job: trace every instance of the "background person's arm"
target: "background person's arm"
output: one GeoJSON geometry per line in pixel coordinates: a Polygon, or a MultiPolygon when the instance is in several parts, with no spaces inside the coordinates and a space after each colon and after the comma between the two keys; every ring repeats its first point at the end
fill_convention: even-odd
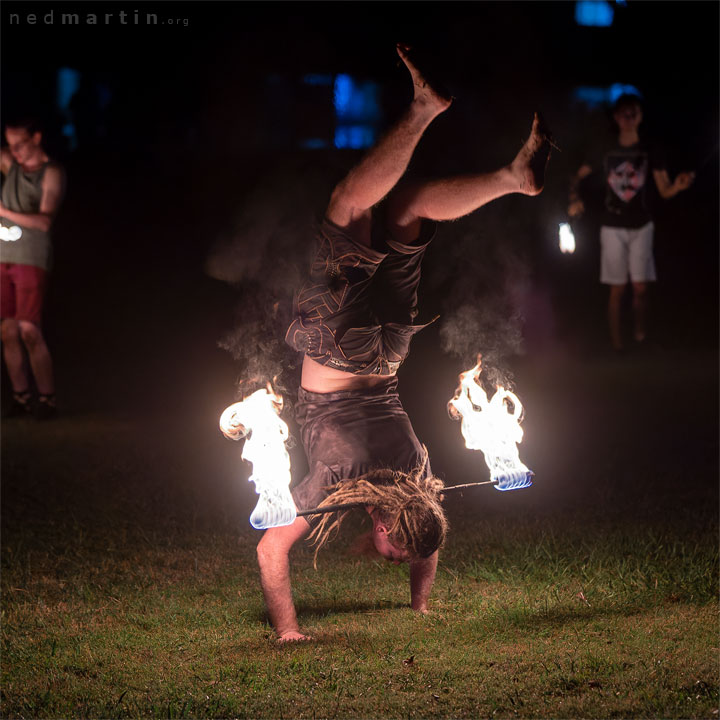
{"type": "Polygon", "coordinates": [[[280,641],[306,640],[311,638],[300,632],[293,600],[290,580],[289,557],[290,550],[296,541],[306,536],[311,529],[304,517],[297,517],[292,525],[268,529],[263,536],[257,548],[257,554],[263,592],[268,613],[280,641]]]}
{"type": "Polygon", "coordinates": [[[578,170],[571,180],[569,195],[569,201],[567,213],[570,218],[581,216],[584,212],[585,208],[583,202],[580,198],[578,190],[581,181],[591,174],[592,170],[591,166],[587,164],[583,164],[578,170]]]}
{"type": "Polygon", "coordinates": [[[38,213],[29,213],[17,212],[7,209],[0,201],[0,215],[9,221],[23,227],[47,232],[51,226],[62,199],[64,180],[62,170],[56,166],[51,166],[46,169],[43,177],[41,202],[38,213]]]}
{"type": "Polygon", "coordinates": [[[657,169],[652,172],[658,192],[663,199],[667,199],[671,198],[690,187],[696,174],[692,172],[682,172],[678,174],[673,182],[671,182],[667,170],[663,169],[657,169]]]}
{"type": "Polygon", "coordinates": [[[13,161],[12,154],[8,148],[0,148],[0,171],[4,174],[8,173],[13,161]]]}
{"type": "Polygon", "coordinates": [[[430,593],[434,582],[437,567],[439,552],[435,551],[429,558],[419,560],[411,561],[410,566],[411,606],[413,610],[423,613],[427,612],[430,593]]]}

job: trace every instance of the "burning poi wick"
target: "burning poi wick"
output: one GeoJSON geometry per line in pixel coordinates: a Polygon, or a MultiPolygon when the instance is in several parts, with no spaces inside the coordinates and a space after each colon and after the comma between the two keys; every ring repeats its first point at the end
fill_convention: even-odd
{"type": "Polygon", "coordinates": [[[22,229],[16,225],[10,226],[0,226],[0,240],[11,242],[19,240],[22,236],[22,229]]]}
{"type": "Polygon", "coordinates": [[[451,417],[462,420],[461,429],[466,445],[470,449],[482,451],[490,471],[490,481],[497,490],[505,491],[530,487],[534,473],[521,462],[517,445],[522,441],[523,431],[520,425],[523,407],[518,397],[500,385],[496,385],[496,391],[490,400],[477,380],[481,371],[481,357],[479,354],[477,365],[460,375],[460,384],[453,399],[447,405],[451,417]]]}
{"type": "Polygon", "coordinates": [[[287,424],[279,417],[283,404],[282,396],[274,392],[270,384],[266,388],[258,390],[243,400],[228,407],[222,414],[219,421],[220,429],[226,437],[236,440],[246,438],[241,458],[252,464],[252,473],[249,479],[255,483],[256,491],[260,496],[257,504],[250,517],[250,523],[256,530],[292,524],[296,517],[296,509],[289,487],[291,477],[290,458],[285,445],[289,433],[287,424]]]}
{"type": "Polygon", "coordinates": [[[571,225],[566,222],[559,224],[559,248],[562,253],[574,253],[576,246],[574,234],[571,225]]]}

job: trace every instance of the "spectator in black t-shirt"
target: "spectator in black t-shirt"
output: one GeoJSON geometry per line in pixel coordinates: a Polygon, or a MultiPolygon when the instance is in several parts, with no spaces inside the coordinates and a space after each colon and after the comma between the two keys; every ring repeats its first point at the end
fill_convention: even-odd
{"type": "Polygon", "coordinates": [[[632,281],[635,342],[642,343],[646,338],[647,283],[656,280],[653,252],[654,225],[647,205],[647,182],[651,173],[660,196],[666,200],[691,186],[695,173],[681,172],[672,183],[664,163],[657,152],[640,138],[638,130],[643,118],[642,107],[638,95],[624,94],[615,102],[613,115],[618,131],[617,140],[611,147],[599,148],[595,157],[583,163],[573,179],[570,190],[568,214],[571,218],[581,216],[585,208],[577,192],[581,181],[595,172],[601,172],[604,186],[604,202],[600,233],[601,247],[601,265],[600,282],[609,285],[608,318],[611,342],[615,351],[623,351],[620,311],[622,299],[628,280],[632,281]]]}

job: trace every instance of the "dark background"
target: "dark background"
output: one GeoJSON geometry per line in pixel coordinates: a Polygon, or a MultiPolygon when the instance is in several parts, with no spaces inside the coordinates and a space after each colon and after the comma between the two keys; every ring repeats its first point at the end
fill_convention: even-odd
{"type": "MultiPolygon", "coordinates": [[[[471,480],[477,471],[459,448],[459,429],[444,417],[444,406],[471,354],[490,345],[502,370],[513,373],[528,408],[526,457],[550,488],[572,494],[579,467],[633,429],[645,427],[638,443],[651,454],[660,437],[676,438],[675,428],[702,427],[700,486],[715,487],[706,470],[716,468],[718,287],[718,3],[708,2],[630,2],[615,5],[612,28],[577,27],[572,2],[74,3],[6,2],[2,6],[2,117],[23,107],[42,114],[48,146],[66,165],[69,189],[54,232],[56,259],[47,312],[47,335],[56,363],[61,423],[76,423],[78,434],[109,417],[128,418],[147,433],[146,419],[200,433],[193,455],[209,477],[224,475],[217,496],[226,499],[237,478],[237,449],[216,435],[217,416],[265,354],[285,369],[282,381],[291,399],[298,373],[280,346],[282,327],[266,302],[285,299],[304,249],[312,240],[310,220],[321,212],[333,185],[360,155],[353,150],[302,150],[302,137],[332,133],[332,97],[301,83],[303,75],[346,73],[380,83],[385,126],[410,99],[410,86],[393,50],[398,39],[410,43],[457,99],[427,132],[410,171],[432,175],[488,170],[510,161],[527,135],[534,109],[542,109],[560,148],[551,159],[545,192],[538,198],[511,197],[448,227],[428,256],[423,302],[444,318],[419,336],[401,375],[401,393],[419,435],[429,446],[435,469],[450,482],[471,480]],[[666,203],[654,197],[659,282],[652,293],[652,350],[615,359],[606,348],[603,289],[597,281],[599,255],[596,217],[577,223],[578,252],[563,257],[556,248],[557,223],[564,220],[568,183],[588,146],[611,129],[607,107],[587,107],[573,98],[577,86],[606,86],[618,82],[634,84],[645,96],[645,135],[663,142],[670,172],[696,169],[693,189],[666,203]],[[63,143],[55,103],[57,70],[63,66],[79,70],[91,94],[79,98],[78,148],[73,152],[63,143]],[[481,337],[443,353],[443,324],[453,318],[453,302],[475,303],[481,337]],[[59,13],[113,13],[128,12],[129,25],[60,26],[59,13]],[[223,282],[205,272],[213,261],[235,266],[223,282]],[[158,14],[158,26],[131,25],[134,11],[158,14]],[[109,90],[109,102],[101,112],[91,98],[99,84],[109,90]],[[703,393],[702,409],[688,399],[685,382],[703,393]],[[273,252],[278,247],[294,247],[298,262],[273,252]],[[643,422],[664,417],[661,435],[643,422]],[[478,269],[478,281],[468,290],[467,269],[478,269]],[[11,13],[21,14],[21,25],[10,25],[11,13]],[[33,27],[24,20],[33,11],[39,20],[33,27]],[[224,338],[236,357],[217,346],[224,338]],[[52,26],[40,19],[54,10],[52,26]]],[[[29,448],[47,433],[24,420],[5,435],[5,456],[17,445],[29,448]]],[[[656,477],[655,466],[668,467],[667,488],[677,481],[682,449],[673,463],[641,452],[645,477],[656,477]]],[[[524,502],[551,501],[547,491],[524,502]]],[[[243,487],[243,503],[252,503],[252,489],[243,487]]],[[[637,458],[631,445],[620,458],[637,458]]]]}

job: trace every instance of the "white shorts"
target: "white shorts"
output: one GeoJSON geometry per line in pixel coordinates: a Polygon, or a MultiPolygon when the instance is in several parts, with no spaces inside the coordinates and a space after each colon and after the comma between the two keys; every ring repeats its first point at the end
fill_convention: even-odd
{"type": "Polygon", "coordinates": [[[601,265],[600,282],[605,284],[622,285],[628,283],[628,278],[633,282],[648,282],[656,280],[656,273],[653,255],[653,245],[654,225],[652,221],[639,228],[635,229],[616,227],[602,226],[600,231],[601,251],[601,265]]]}

